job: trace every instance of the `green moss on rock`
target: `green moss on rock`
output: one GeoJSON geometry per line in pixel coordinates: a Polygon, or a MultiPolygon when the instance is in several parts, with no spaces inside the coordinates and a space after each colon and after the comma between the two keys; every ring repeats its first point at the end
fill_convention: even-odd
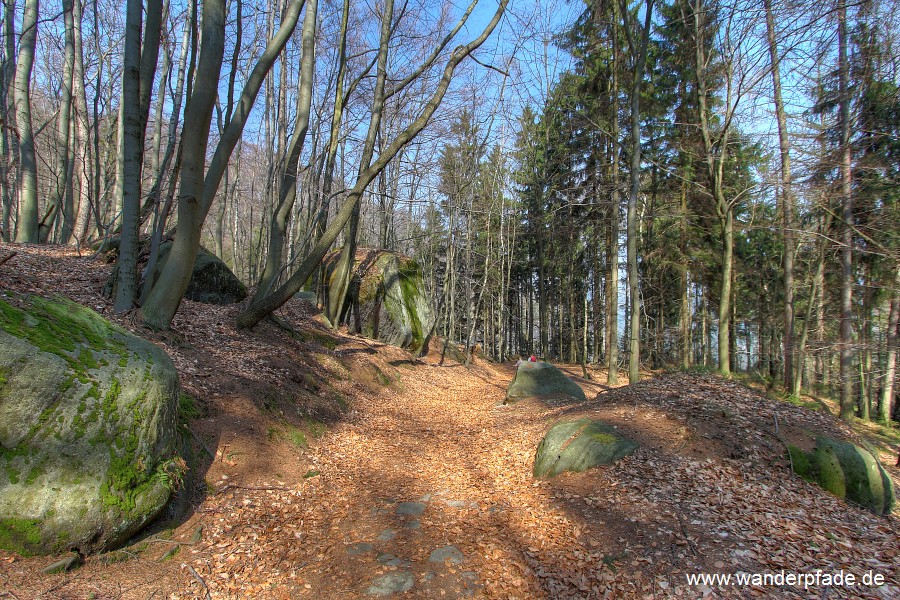
{"type": "Polygon", "coordinates": [[[41,543],[41,534],[40,521],[32,519],[5,518],[0,520],[0,548],[26,556],[30,556],[31,553],[29,549],[41,543]]]}
{"type": "Polygon", "coordinates": [[[843,442],[822,436],[817,438],[814,450],[809,455],[794,447],[789,447],[795,472],[833,494],[865,507],[879,515],[889,514],[895,502],[895,493],[892,480],[871,452],[848,442],[843,442]]]}
{"type": "Polygon", "coordinates": [[[602,422],[585,418],[574,421],[559,421],[551,427],[539,445],[534,460],[533,473],[535,477],[552,477],[564,471],[580,472],[595,466],[611,463],[637,450],[638,444],[621,436],[614,428],[602,422]]]}
{"type": "Polygon", "coordinates": [[[170,495],[176,445],[177,375],[171,362],[161,349],[122,330],[88,309],[64,300],[22,297],[13,305],[0,300],[0,365],[8,381],[0,389],[0,518],[6,525],[7,546],[18,552],[46,553],[74,547],[86,552],[108,549],[124,542],[163,509],[170,495]],[[27,535],[22,523],[38,524],[41,536],[27,535]]]}

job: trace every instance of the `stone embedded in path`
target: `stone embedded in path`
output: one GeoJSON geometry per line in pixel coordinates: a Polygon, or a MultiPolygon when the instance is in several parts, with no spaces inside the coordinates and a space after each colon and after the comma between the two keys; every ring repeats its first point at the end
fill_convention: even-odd
{"type": "Polygon", "coordinates": [[[533,473],[534,477],[552,477],[566,470],[580,472],[594,466],[611,463],[635,451],[639,444],[620,436],[614,428],[599,421],[584,418],[576,421],[558,422],[552,426],[538,446],[534,462],[533,473]]]}
{"type": "Polygon", "coordinates": [[[508,386],[504,403],[509,404],[528,397],[552,397],[567,396],[581,402],[586,400],[585,394],[579,385],[570,379],[561,371],[549,363],[539,362],[521,361],[518,366],[515,376],[508,386]]]}
{"type": "Polygon", "coordinates": [[[383,542],[387,542],[392,540],[397,536],[397,531],[393,529],[386,529],[379,534],[376,541],[383,542]]]}
{"type": "Polygon", "coordinates": [[[429,556],[429,562],[456,564],[463,562],[464,556],[458,548],[452,545],[450,545],[436,549],[429,556]]]}
{"type": "Polygon", "coordinates": [[[376,578],[366,592],[367,595],[376,596],[388,596],[397,593],[402,593],[410,590],[414,584],[414,578],[411,572],[405,571],[400,571],[388,574],[376,578]]]}
{"type": "Polygon", "coordinates": [[[411,516],[419,516],[424,512],[426,505],[420,502],[401,502],[397,507],[396,512],[398,515],[411,516]]]}
{"type": "Polygon", "coordinates": [[[382,564],[391,567],[397,567],[408,568],[412,564],[408,560],[401,558],[389,553],[381,553],[376,558],[377,561],[382,564]]]}
{"type": "Polygon", "coordinates": [[[366,542],[360,542],[351,545],[347,547],[347,553],[352,556],[356,556],[364,554],[371,552],[374,548],[373,544],[366,542]]]}

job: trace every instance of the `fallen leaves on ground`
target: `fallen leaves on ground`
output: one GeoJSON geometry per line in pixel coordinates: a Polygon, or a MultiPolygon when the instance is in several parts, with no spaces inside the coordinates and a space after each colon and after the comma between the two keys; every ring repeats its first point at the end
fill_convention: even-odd
{"type": "MultiPolygon", "coordinates": [[[[333,336],[314,320],[309,305],[294,300],[279,314],[299,331],[293,336],[271,323],[240,333],[231,324],[240,307],[211,307],[185,301],[170,332],[148,336],[172,354],[186,390],[208,406],[209,414],[191,425],[216,456],[202,464],[201,484],[207,492],[173,530],[156,530],[119,553],[117,562],[89,556],[84,567],[69,574],[40,574],[49,559],[0,554],[0,589],[12,597],[85,598],[363,598],[376,578],[406,570],[413,575],[413,586],[399,597],[573,598],[820,597],[824,590],[785,585],[780,587],[688,586],[688,573],[854,572],[858,577],[870,570],[887,578],[883,587],[830,588],[829,597],[898,597],[900,588],[897,517],[880,518],[825,493],[791,473],[779,437],[800,438],[816,432],[851,439],[854,433],[830,416],[776,401],[736,383],[711,376],[678,373],[655,376],[639,384],[612,389],[579,379],[590,399],[580,404],[526,400],[510,406],[499,405],[514,367],[479,360],[467,367],[432,354],[419,362],[400,350],[350,335],[333,336]],[[554,419],[599,417],[642,444],[637,452],[613,465],[543,481],[530,476],[535,448],[554,419]],[[307,449],[271,434],[272,430],[304,425],[311,417],[330,423],[329,432],[307,449]],[[462,563],[428,561],[433,551],[452,545],[462,553],[462,563]],[[180,550],[159,561],[177,543],[180,550]]],[[[0,267],[2,293],[63,294],[144,335],[128,317],[115,318],[100,291],[110,268],[59,248],[17,246],[18,255],[0,267]]]]}

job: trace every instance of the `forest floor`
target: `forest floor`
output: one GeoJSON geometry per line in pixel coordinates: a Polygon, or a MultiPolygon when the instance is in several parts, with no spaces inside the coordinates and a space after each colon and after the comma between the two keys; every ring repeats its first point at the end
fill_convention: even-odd
{"type": "MultiPolygon", "coordinates": [[[[207,450],[199,449],[198,488],[187,514],[140,536],[122,550],[86,558],[82,567],[66,573],[44,574],[41,569],[60,557],[25,558],[0,551],[0,598],[359,598],[380,597],[443,598],[900,597],[900,523],[897,512],[884,519],[832,496],[791,473],[780,438],[809,449],[816,433],[857,440],[857,434],[829,414],[774,400],[739,383],[700,373],[648,373],[640,384],[608,388],[604,371],[590,369],[592,380],[582,378],[581,368],[564,367],[589,398],[580,404],[526,400],[506,407],[501,403],[515,366],[477,359],[469,367],[433,352],[420,361],[401,350],[351,335],[334,334],[318,321],[312,306],[297,299],[278,312],[294,333],[267,322],[245,332],[231,325],[240,307],[215,307],[185,301],[170,331],[158,334],[140,330],[128,315],[114,320],[166,348],[178,368],[184,391],[195,399],[190,429],[207,450]],[[580,416],[602,418],[642,445],[634,454],[610,466],[539,481],[530,475],[535,448],[553,420],[580,416]],[[770,574],[789,573],[884,577],[882,585],[710,585],[688,585],[687,574],[770,574]]],[[[110,267],[60,248],[0,246],[0,259],[14,249],[18,255],[0,267],[0,293],[65,295],[111,317],[110,303],[100,294],[110,267]]],[[[897,481],[896,448],[884,447],[883,461],[897,481]]]]}

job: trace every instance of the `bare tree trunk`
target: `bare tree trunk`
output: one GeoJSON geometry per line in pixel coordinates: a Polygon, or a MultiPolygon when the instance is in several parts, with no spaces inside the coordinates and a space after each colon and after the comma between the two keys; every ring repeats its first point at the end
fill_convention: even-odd
{"type": "Polygon", "coordinates": [[[277,205],[272,215],[268,251],[265,265],[254,299],[261,299],[268,293],[282,266],[282,258],[289,217],[292,213],[297,191],[298,167],[309,125],[312,94],[313,73],[315,56],[315,34],[318,0],[308,0],[302,31],[302,53],[298,105],[294,133],[280,169],[281,178],[277,205]]]}
{"type": "Polygon", "coordinates": [[[14,142],[15,137],[8,134],[12,126],[11,119],[13,111],[9,103],[9,91],[12,85],[15,68],[15,0],[5,0],[3,8],[3,31],[4,45],[2,51],[2,63],[0,63],[0,204],[2,204],[2,216],[0,216],[0,241],[9,242],[13,237],[11,229],[11,221],[14,199],[9,180],[10,167],[14,163],[12,157],[18,156],[18,149],[14,142]]]}
{"type": "Polygon", "coordinates": [[[846,0],[839,0],[838,8],[839,70],[839,99],[841,138],[841,161],[840,165],[842,205],[841,250],[840,254],[841,272],[840,360],[841,389],[840,400],[840,417],[845,420],[851,420],[854,415],[853,378],[852,371],[853,352],[852,343],[852,299],[853,277],[852,255],[853,235],[853,206],[852,187],[850,131],[849,64],[847,47],[846,0]]]}
{"type": "MultiPolygon", "coordinates": [[[[646,63],[653,8],[653,0],[647,0],[645,21],[637,54],[632,43],[632,55],[634,60],[631,96],[631,139],[632,143],[630,173],[630,191],[627,212],[627,245],[628,279],[631,304],[630,319],[631,319],[629,353],[629,383],[637,383],[640,379],[639,369],[640,365],[640,319],[641,315],[638,266],[637,261],[637,206],[640,184],[641,141],[640,136],[640,98],[644,69],[646,63]]],[[[628,19],[628,12],[624,0],[622,1],[623,18],[628,19]]],[[[627,39],[632,40],[630,28],[626,25],[627,39]]]]}
{"type": "MultiPolygon", "coordinates": [[[[783,343],[784,365],[784,389],[789,392],[794,389],[793,380],[795,376],[793,360],[794,348],[794,260],[795,251],[793,235],[794,221],[794,200],[792,192],[792,182],[790,156],[790,142],[787,129],[786,114],[782,97],[780,63],[771,0],[764,0],[766,15],[767,37],[772,70],[773,88],[773,96],[778,127],[781,164],[781,185],[780,194],[782,214],[782,234],[784,246],[783,266],[784,300],[784,332],[783,343]]],[[[802,378],[802,360],[795,377],[802,378]]]]}
{"type": "Polygon", "coordinates": [[[893,402],[895,385],[897,354],[900,343],[900,333],[898,329],[900,322],[900,269],[895,273],[894,287],[890,307],[887,334],[887,352],[885,372],[885,379],[878,402],[877,413],[878,419],[883,419],[887,427],[892,427],[893,402]]]}
{"type": "Polygon", "coordinates": [[[123,65],[121,127],[123,138],[120,144],[122,155],[122,226],[119,250],[118,272],[114,308],[118,314],[133,308],[137,295],[137,264],[141,203],[141,185],[145,134],[153,82],[157,65],[161,26],[162,6],[161,0],[148,0],[146,26],[144,33],[143,52],[141,48],[141,20],[142,0],[128,0],[126,7],[126,30],[123,65]]]}
{"type": "Polygon", "coordinates": [[[202,46],[200,52],[197,79],[187,104],[182,142],[183,151],[181,165],[182,172],[178,206],[179,227],[166,267],[150,293],[142,309],[143,321],[150,326],[161,329],[169,326],[189,281],[199,245],[200,220],[199,209],[204,187],[204,166],[213,108],[216,99],[219,74],[224,52],[225,9],[224,0],[205,0],[202,6],[202,46]]]}
{"type": "MultiPolygon", "coordinates": [[[[375,144],[381,125],[385,99],[385,88],[387,76],[387,65],[389,45],[392,28],[393,14],[393,0],[386,0],[383,9],[378,57],[377,77],[372,102],[370,122],[360,161],[358,180],[369,167],[374,153],[375,144]]],[[[330,275],[328,283],[329,289],[325,313],[334,328],[339,324],[355,261],[360,213],[360,207],[358,202],[351,215],[343,249],[339,259],[330,275]]]]}
{"type": "MultiPolygon", "coordinates": [[[[69,144],[73,96],[74,46],[73,0],[62,0],[64,23],[64,59],[60,90],[61,94],[59,111],[57,117],[57,135],[56,146],[55,183],[48,198],[47,211],[39,224],[39,237],[41,242],[49,241],[54,225],[62,207],[69,181],[69,144]]],[[[71,219],[71,215],[64,215],[64,219],[71,219]]]]}
{"type": "Polygon", "coordinates": [[[36,43],[39,0],[25,0],[25,4],[14,85],[20,166],[19,197],[19,215],[15,240],[20,243],[35,243],[39,241],[37,183],[37,169],[34,139],[32,126],[31,91],[31,77],[36,43]]]}
{"type": "Polygon", "coordinates": [[[612,182],[611,204],[610,209],[608,259],[609,266],[607,282],[607,385],[618,385],[618,347],[619,339],[618,330],[619,292],[619,214],[620,192],[619,170],[620,150],[619,142],[618,101],[619,90],[618,77],[618,36],[614,25],[613,30],[613,76],[611,101],[613,109],[610,140],[612,148],[611,178],[612,182]]]}
{"type": "Polygon", "coordinates": [[[293,32],[304,4],[303,0],[293,0],[285,14],[279,30],[269,42],[250,75],[239,99],[235,114],[222,134],[205,176],[203,177],[204,160],[220,71],[224,52],[224,4],[222,0],[207,0],[203,7],[203,46],[201,50],[198,78],[186,111],[182,162],[182,180],[178,205],[178,228],[169,259],[152,289],[142,310],[142,317],[145,324],[154,329],[168,328],[175,314],[190,280],[199,245],[202,226],[217,192],[232,152],[237,144],[264,79],[293,32]]]}

